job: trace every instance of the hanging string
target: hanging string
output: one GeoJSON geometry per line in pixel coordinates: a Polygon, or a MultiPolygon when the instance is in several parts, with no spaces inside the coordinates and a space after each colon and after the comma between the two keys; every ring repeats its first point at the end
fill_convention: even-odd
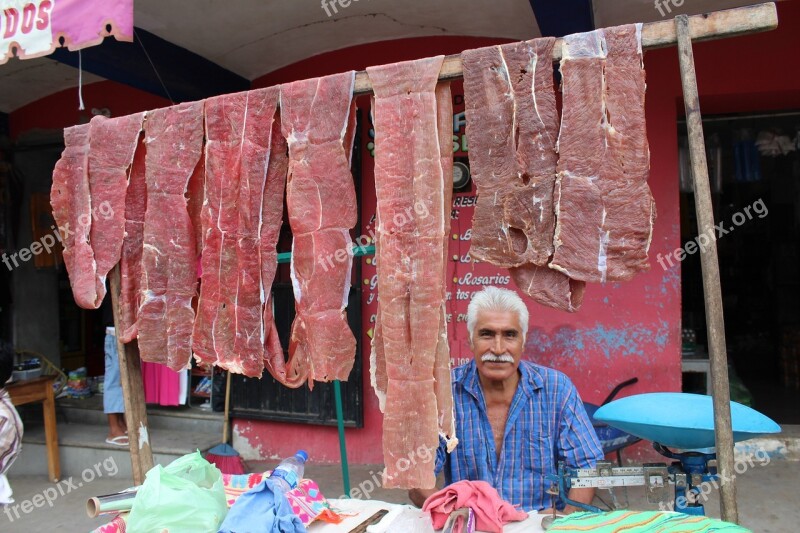
{"type": "Polygon", "coordinates": [[[79,58],[79,66],[78,64],[79,71],[78,90],[79,102],[79,106],[78,110],[82,112],[85,108],[82,96],[82,57],[81,52],[82,51],[78,50],[79,58]]]}
{"type": "Polygon", "coordinates": [[[175,103],[170,94],[155,65],[145,47],[143,42],[137,33],[134,27],[134,36],[136,40],[140,45],[157,78],[161,85],[167,97],[174,106],[175,103]]]}

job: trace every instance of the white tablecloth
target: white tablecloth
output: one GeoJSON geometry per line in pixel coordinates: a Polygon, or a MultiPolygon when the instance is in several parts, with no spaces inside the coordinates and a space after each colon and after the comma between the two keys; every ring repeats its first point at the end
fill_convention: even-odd
{"type": "MultiPolygon", "coordinates": [[[[318,522],[312,523],[308,529],[309,533],[347,533],[378,511],[384,509],[389,511],[378,524],[372,525],[367,529],[367,533],[385,533],[401,531],[407,533],[434,533],[430,516],[414,506],[393,504],[375,500],[341,499],[339,500],[329,500],[330,505],[338,511],[347,514],[356,513],[339,524],[331,524],[318,522]]],[[[504,527],[504,533],[529,533],[544,532],[541,526],[542,515],[532,512],[526,520],[509,524],[504,527]]]]}

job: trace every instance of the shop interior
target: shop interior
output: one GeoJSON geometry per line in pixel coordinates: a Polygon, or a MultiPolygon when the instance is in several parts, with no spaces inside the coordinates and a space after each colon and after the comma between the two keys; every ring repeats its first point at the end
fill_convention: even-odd
{"type": "MultiPolygon", "coordinates": [[[[752,406],[782,424],[800,423],[800,265],[800,112],[788,111],[762,114],[711,116],[704,119],[704,130],[716,225],[722,223],[723,234],[716,229],[732,400],[752,406]]],[[[681,264],[684,371],[691,360],[707,358],[707,342],[700,253],[688,253],[681,264]]],[[[680,156],[681,238],[683,247],[692,240],[702,245],[702,237],[698,235],[685,123],[679,123],[680,156]]],[[[705,382],[702,373],[684,373],[684,392],[704,392],[705,382]]]]}

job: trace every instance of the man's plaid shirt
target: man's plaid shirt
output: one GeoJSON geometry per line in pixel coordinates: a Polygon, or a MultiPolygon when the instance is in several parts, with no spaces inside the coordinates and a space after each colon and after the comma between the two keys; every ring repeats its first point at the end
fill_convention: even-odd
{"type": "Polygon", "coordinates": [[[544,492],[550,485],[545,476],[556,473],[558,460],[563,460],[570,466],[579,468],[590,467],[603,458],[603,452],[576,389],[567,376],[560,372],[525,361],[520,362],[520,380],[508,413],[501,453],[498,462],[495,444],[475,361],[453,369],[453,390],[458,446],[448,455],[443,445],[438,448],[436,466],[437,475],[444,467],[446,485],[461,480],[484,480],[496,488],[503,499],[528,511],[553,507],[552,497],[544,492]]]}

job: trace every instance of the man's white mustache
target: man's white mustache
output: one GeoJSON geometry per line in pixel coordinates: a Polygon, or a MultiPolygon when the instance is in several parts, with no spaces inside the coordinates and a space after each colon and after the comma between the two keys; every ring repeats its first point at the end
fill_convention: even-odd
{"type": "Polygon", "coordinates": [[[497,362],[514,363],[514,357],[507,352],[501,355],[496,355],[490,352],[486,352],[481,358],[481,362],[497,362]]]}

